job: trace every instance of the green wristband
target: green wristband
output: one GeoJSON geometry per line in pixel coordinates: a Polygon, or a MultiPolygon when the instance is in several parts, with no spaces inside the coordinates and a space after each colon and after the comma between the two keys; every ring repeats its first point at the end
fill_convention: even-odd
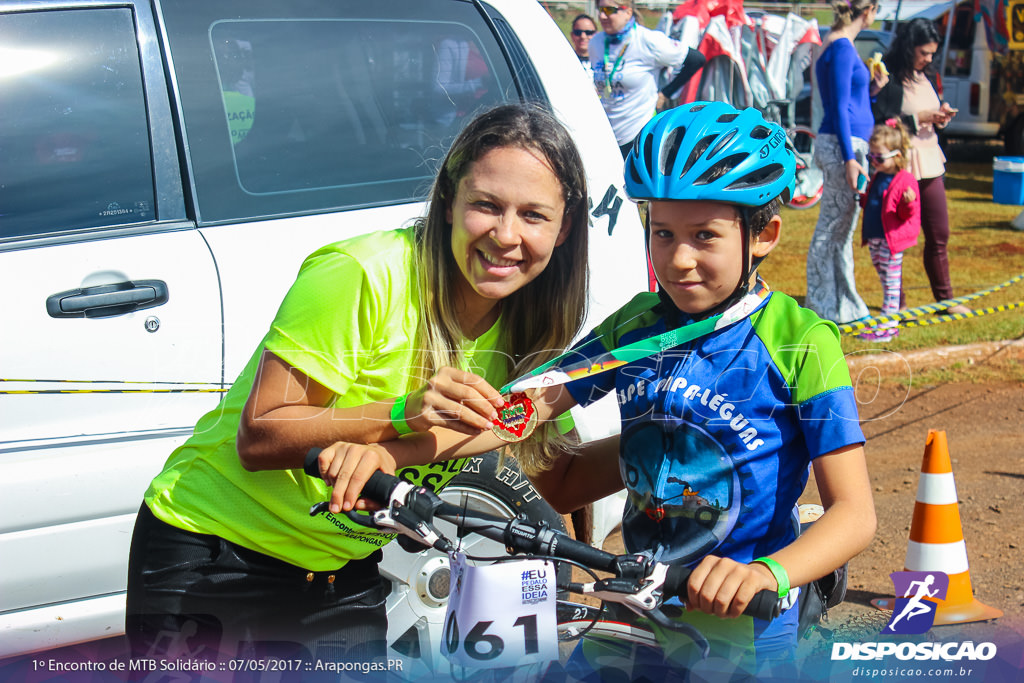
{"type": "Polygon", "coordinates": [[[766,566],[776,579],[778,586],[778,594],[780,599],[785,597],[788,593],[790,589],[790,583],[788,575],[785,569],[776,561],[767,557],[761,557],[752,561],[766,566]]]}
{"type": "Polygon", "coordinates": [[[400,436],[413,433],[413,429],[408,424],[405,417],[405,408],[408,395],[404,395],[396,399],[390,410],[390,417],[392,425],[400,436]]]}

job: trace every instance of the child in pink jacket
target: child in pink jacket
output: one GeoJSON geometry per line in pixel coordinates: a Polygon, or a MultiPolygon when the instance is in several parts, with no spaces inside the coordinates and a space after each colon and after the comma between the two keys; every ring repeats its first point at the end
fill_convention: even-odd
{"type": "MultiPolygon", "coordinates": [[[[869,140],[869,151],[867,158],[874,171],[867,189],[861,196],[861,204],[863,208],[862,243],[867,244],[873,264],[880,277],[883,290],[882,315],[890,315],[898,312],[901,287],[903,251],[916,244],[921,228],[921,213],[918,183],[908,168],[909,136],[901,123],[894,119],[889,119],[885,123],[876,125],[869,140]]],[[[859,335],[863,339],[885,343],[898,335],[897,322],[885,322],[859,335]]]]}

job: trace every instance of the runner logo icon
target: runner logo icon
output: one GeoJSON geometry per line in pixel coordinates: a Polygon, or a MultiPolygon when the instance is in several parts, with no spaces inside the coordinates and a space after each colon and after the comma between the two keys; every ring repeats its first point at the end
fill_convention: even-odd
{"type": "Polygon", "coordinates": [[[880,634],[919,634],[927,632],[933,626],[938,602],[946,597],[949,580],[947,574],[941,572],[903,571],[890,574],[894,585],[896,598],[892,618],[880,634]]]}

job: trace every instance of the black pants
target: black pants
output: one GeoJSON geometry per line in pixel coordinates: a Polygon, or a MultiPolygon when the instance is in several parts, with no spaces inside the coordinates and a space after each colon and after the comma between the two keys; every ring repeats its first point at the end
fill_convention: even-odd
{"type": "Polygon", "coordinates": [[[275,657],[367,662],[379,660],[386,655],[386,600],[391,584],[380,576],[377,566],[383,554],[379,550],[365,559],[350,561],[334,572],[312,572],[212,536],[184,531],[160,521],[143,504],[135,526],[129,559],[126,631],[135,659],[199,659],[275,657]]]}

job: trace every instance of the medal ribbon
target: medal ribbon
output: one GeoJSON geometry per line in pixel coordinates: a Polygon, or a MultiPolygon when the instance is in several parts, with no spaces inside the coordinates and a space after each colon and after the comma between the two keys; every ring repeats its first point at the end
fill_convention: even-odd
{"type": "Polygon", "coordinates": [[[729,326],[748,317],[768,294],[770,290],[759,281],[758,291],[749,293],[738,302],[722,313],[658,335],[617,348],[594,357],[571,363],[562,368],[557,366],[567,359],[579,354],[575,351],[570,351],[542,365],[501,388],[499,394],[518,393],[528,389],[565,384],[585,377],[589,377],[665,351],[729,326]]]}
{"type": "MultiPolygon", "coordinates": [[[[630,41],[626,41],[623,46],[612,67],[611,71],[607,73],[605,80],[605,90],[610,92],[612,79],[617,70],[622,66],[624,55],[630,44],[630,41]]],[[[609,43],[606,36],[604,48],[604,63],[606,68],[609,61],[609,43]]]]}

